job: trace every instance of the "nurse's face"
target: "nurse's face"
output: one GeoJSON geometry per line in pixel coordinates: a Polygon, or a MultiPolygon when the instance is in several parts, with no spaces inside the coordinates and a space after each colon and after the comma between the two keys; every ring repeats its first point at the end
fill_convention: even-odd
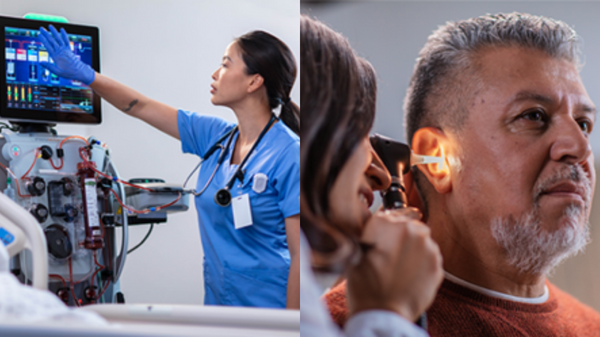
{"type": "Polygon", "coordinates": [[[222,61],[221,65],[211,76],[214,81],[211,84],[211,102],[215,105],[220,105],[229,107],[233,107],[247,97],[248,93],[248,87],[254,77],[246,74],[246,66],[243,60],[241,52],[236,42],[232,42],[226,49],[222,61]]]}
{"type": "Polygon", "coordinates": [[[367,136],[359,144],[345,164],[337,178],[329,195],[330,215],[331,220],[337,224],[349,227],[359,236],[362,231],[362,229],[371,215],[369,208],[373,201],[373,191],[387,188],[390,183],[390,178],[381,161],[372,148],[367,136]]]}

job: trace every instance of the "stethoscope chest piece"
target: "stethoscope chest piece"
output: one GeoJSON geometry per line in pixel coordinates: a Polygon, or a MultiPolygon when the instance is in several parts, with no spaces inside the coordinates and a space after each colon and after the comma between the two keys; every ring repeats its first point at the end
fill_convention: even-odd
{"type": "Polygon", "coordinates": [[[215,203],[219,205],[219,206],[226,207],[230,205],[231,204],[232,196],[230,192],[227,188],[223,188],[223,189],[218,190],[215,195],[214,198],[215,203]]]}

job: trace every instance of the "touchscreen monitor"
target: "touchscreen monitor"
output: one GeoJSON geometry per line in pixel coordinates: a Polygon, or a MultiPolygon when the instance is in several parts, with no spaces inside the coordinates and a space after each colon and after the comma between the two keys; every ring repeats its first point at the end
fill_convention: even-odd
{"type": "MultiPolygon", "coordinates": [[[[48,29],[49,22],[16,18],[0,17],[0,31],[4,36],[5,44],[2,63],[6,76],[0,85],[4,90],[3,98],[0,104],[0,118],[21,122],[46,123],[58,123],[65,122],[72,123],[97,124],[101,123],[100,97],[95,94],[91,88],[81,82],[60,77],[43,67],[42,64],[54,62],[38,38],[40,26],[48,29]]],[[[71,50],[77,57],[97,71],[99,71],[99,34],[97,28],[85,26],[60,23],[52,23],[59,31],[62,27],[67,31],[71,50]]]]}

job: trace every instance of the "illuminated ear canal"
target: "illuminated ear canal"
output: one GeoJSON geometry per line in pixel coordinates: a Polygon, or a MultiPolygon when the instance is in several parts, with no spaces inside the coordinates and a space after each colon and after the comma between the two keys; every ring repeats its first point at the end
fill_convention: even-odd
{"type": "Polygon", "coordinates": [[[434,163],[418,165],[419,170],[426,176],[428,180],[438,193],[443,194],[447,193],[451,191],[451,174],[446,160],[448,139],[442,131],[436,128],[430,127],[420,129],[414,134],[412,144],[412,150],[415,154],[427,156],[431,156],[443,158],[442,164],[434,163]]]}

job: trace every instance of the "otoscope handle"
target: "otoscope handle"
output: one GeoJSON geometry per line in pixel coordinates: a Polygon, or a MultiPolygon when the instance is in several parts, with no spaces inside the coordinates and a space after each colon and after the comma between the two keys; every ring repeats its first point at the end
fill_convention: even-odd
{"type": "Polygon", "coordinates": [[[427,323],[427,316],[426,312],[423,312],[420,317],[419,317],[415,323],[417,325],[426,331],[428,330],[427,323]]]}
{"type": "MultiPolygon", "coordinates": [[[[381,191],[381,195],[383,200],[384,209],[388,210],[406,208],[408,205],[405,188],[402,179],[402,175],[408,173],[410,166],[411,151],[409,146],[394,140],[390,138],[379,135],[372,135],[370,139],[373,148],[382,161],[391,176],[392,181],[390,186],[386,191],[381,191]]],[[[415,323],[427,332],[427,322],[426,313],[423,313],[415,323]]]]}
{"type": "Polygon", "coordinates": [[[392,185],[386,190],[381,192],[382,197],[383,201],[384,209],[389,210],[405,208],[408,204],[406,195],[403,186],[399,184],[395,184],[392,181],[392,185]]]}
{"type": "MultiPolygon", "coordinates": [[[[406,208],[408,204],[407,198],[406,194],[405,189],[399,177],[392,177],[392,181],[390,186],[387,190],[380,192],[383,200],[384,209],[388,210],[406,208]]],[[[427,331],[427,317],[425,312],[417,319],[418,320],[414,323],[426,331],[427,331]]]]}

